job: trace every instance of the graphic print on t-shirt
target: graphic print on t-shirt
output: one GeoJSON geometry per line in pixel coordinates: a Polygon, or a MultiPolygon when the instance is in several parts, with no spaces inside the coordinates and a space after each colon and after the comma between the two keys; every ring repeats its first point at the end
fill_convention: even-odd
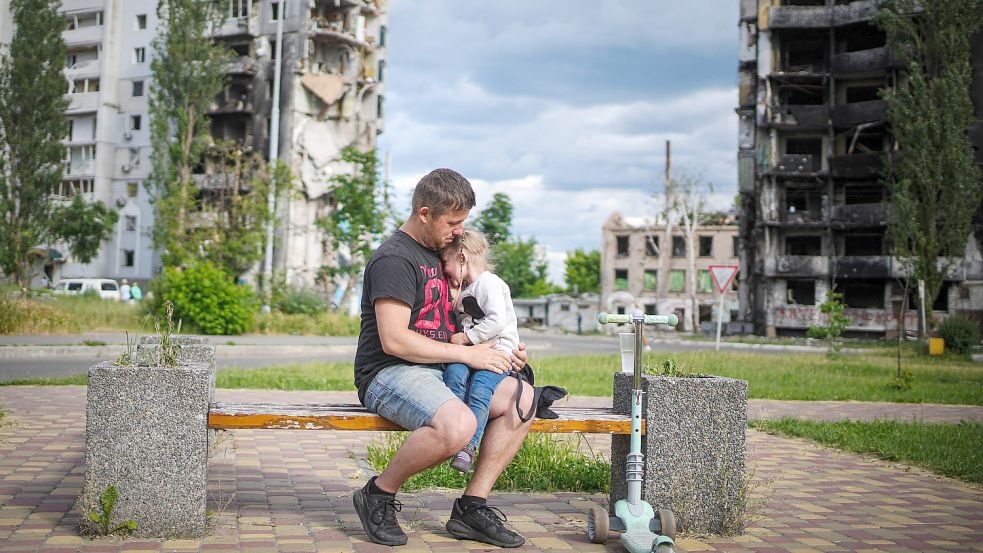
{"type": "Polygon", "coordinates": [[[436,340],[445,342],[449,341],[448,330],[451,334],[456,330],[452,320],[449,315],[452,308],[447,282],[439,268],[429,267],[420,264],[419,268],[426,280],[424,286],[424,301],[413,327],[416,332],[436,340]],[[441,330],[441,322],[444,322],[447,330],[441,330]]]}

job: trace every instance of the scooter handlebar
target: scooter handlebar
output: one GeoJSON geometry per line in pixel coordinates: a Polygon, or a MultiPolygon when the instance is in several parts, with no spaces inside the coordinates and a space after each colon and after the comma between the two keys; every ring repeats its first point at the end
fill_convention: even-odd
{"type": "MultiPolygon", "coordinates": [[[[678,317],[674,314],[666,315],[645,315],[642,318],[643,324],[651,325],[658,324],[666,325],[674,328],[678,323],[678,317]]],[[[598,314],[598,322],[601,324],[627,324],[632,322],[636,316],[625,314],[610,314],[603,312],[598,314]]]]}

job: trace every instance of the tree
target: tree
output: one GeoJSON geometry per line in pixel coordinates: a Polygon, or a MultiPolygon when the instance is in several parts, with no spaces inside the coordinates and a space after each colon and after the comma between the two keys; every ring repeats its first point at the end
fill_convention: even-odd
{"type": "Polygon", "coordinates": [[[601,258],[600,251],[595,249],[588,251],[578,248],[572,252],[568,252],[565,264],[565,278],[568,291],[576,293],[586,293],[591,292],[598,293],[600,289],[600,276],[601,258]]]}
{"type": "Polygon", "coordinates": [[[897,254],[907,266],[909,277],[925,281],[926,303],[928,310],[941,289],[944,279],[963,253],[970,234],[972,219],[983,194],[979,169],[973,165],[973,152],[967,133],[973,122],[973,107],[970,96],[971,71],[970,60],[970,36],[983,25],[983,3],[979,0],[939,0],[916,2],[912,0],[889,0],[882,5],[875,22],[885,30],[891,50],[906,57],[906,73],[894,89],[881,92],[888,105],[888,118],[895,139],[903,151],[900,161],[892,167],[891,208],[888,230],[897,254]]]}
{"type": "Polygon", "coordinates": [[[78,196],[67,206],[52,195],[61,184],[65,149],[61,142],[68,130],[63,113],[69,104],[64,97],[66,86],[64,74],[65,45],[61,36],[65,22],[59,11],[60,2],[51,0],[10,0],[10,12],[16,29],[7,52],[0,54],[0,189],[0,257],[0,268],[23,288],[30,283],[32,251],[38,246],[64,240],[73,248],[72,254],[80,263],[88,263],[98,252],[99,243],[109,237],[118,215],[99,202],[85,202],[78,196]]]}
{"type": "Polygon", "coordinates": [[[711,190],[711,186],[695,177],[685,175],[681,178],[671,180],[673,203],[669,206],[673,211],[683,230],[687,248],[687,269],[688,283],[687,287],[691,307],[689,315],[692,324],[691,328],[695,331],[699,328],[699,306],[697,296],[696,250],[698,239],[697,232],[702,219],[705,206],[705,194],[711,190]]]}
{"type": "Polygon", "coordinates": [[[346,305],[376,245],[381,239],[386,230],[386,222],[392,212],[388,184],[379,176],[379,163],[375,151],[362,152],[350,146],[343,149],[341,153],[342,162],[351,165],[353,171],[332,176],[330,192],[331,214],[317,220],[317,225],[324,230],[327,240],[336,253],[346,254],[346,259],[333,266],[322,267],[321,274],[329,278],[341,277],[345,279],[345,291],[339,302],[340,307],[346,305]]]}
{"type": "Polygon", "coordinates": [[[547,264],[539,250],[537,242],[534,238],[523,240],[520,236],[495,245],[494,252],[494,259],[497,266],[495,273],[509,285],[512,297],[529,297],[543,295],[558,291],[556,286],[551,284],[547,280],[547,264]]]}
{"type": "MultiPolygon", "coordinates": [[[[201,191],[202,201],[199,207],[201,214],[194,214],[207,223],[197,225],[187,230],[194,233],[204,258],[234,277],[243,274],[263,258],[266,234],[265,229],[272,215],[268,209],[267,200],[270,183],[267,172],[268,166],[260,155],[243,151],[239,144],[229,141],[219,141],[205,153],[210,166],[217,169],[218,173],[212,176],[215,186],[201,191]]],[[[292,177],[289,168],[281,162],[277,163],[277,199],[284,197],[291,188],[292,177]]]]}
{"type": "Polygon", "coordinates": [[[198,190],[192,179],[193,169],[199,165],[210,142],[207,110],[226,84],[225,64],[231,57],[223,46],[213,43],[206,32],[219,18],[215,3],[196,0],[161,0],[157,7],[160,31],[154,42],[155,56],[151,64],[154,75],[149,104],[153,168],[147,185],[156,209],[153,237],[165,265],[174,266],[187,262],[196,256],[198,248],[191,214],[198,209],[198,190]]]}
{"type": "Polygon", "coordinates": [[[474,225],[483,232],[491,245],[507,241],[511,235],[511,230],[513,207],[509,196],[504,193],[495,193],[489,205],[479,213],[474,225]]]}

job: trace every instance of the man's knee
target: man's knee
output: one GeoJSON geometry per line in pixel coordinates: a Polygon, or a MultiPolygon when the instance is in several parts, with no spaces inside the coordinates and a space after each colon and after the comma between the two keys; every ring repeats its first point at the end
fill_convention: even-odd
{"type": "Polygon", "coordinates": [[[492,399],[491,417],[495,418],[504,416],[513,417],[517,423],[521,422],[516,407],[517,403],[516,399],[520,385],[522,391],[518,403],[523,415],[530,417],[526,424],[531,425],[532,417],[528,416],[533,412],[534,388],[526,382],[512,377],[505,379],[499,384],[492,399]]]}
{"type": "Polygon", "coordinates": [[[440,407],[433,417],[430,425],[443,438],[442,443],[447,444],[447,454],[451,455],[461,450],[472,438],[476,429],[476,421],[471,409],[461,401],[449,401],[440,407]]]}

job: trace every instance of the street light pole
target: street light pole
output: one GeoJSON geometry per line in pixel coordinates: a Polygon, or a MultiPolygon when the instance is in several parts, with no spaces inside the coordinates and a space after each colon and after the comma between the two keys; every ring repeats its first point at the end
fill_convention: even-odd
{"type": "Polygon", "coordinates": [[[276,172],[279,149],[280,92],[281,84],[281,73],[283,53],[283,22],[286,16],[286,1],[282,0],[276,4],[278,11],[276,31],[273,91],[270,128],[269,161],[269,175],[270,183],[267,200],[268,218],[266,225],[266,238],[263,277],[264,284],[262,312],[267,313],[271,312],[272,290],[272,268],[276,188],[276,172]]]}

